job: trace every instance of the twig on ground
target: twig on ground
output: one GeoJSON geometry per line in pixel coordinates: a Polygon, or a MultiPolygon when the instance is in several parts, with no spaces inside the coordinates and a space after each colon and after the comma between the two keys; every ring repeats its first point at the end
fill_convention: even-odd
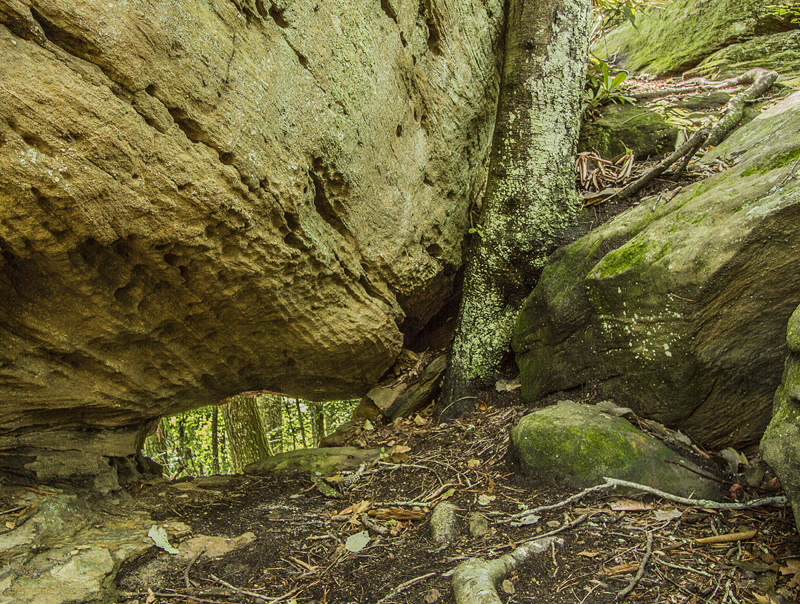
{"type": "Polygon", "coordinates": [[[686,505],[706,508],[711,509],[747,509],[761,506],[785,504],[789,502],[785,496],[779,496],[764,498],[741,502],[722,503],[709,500],[685,498],[678,496],[644,485],[623,480],[611,478],[605,478],[606,482],[603,486],[607,488],[618,486],[640,490],[674,502],[686,505]]]}
{"type": "Polygon", "coordinates": [[[410,587],[427,579],[431,577],[436,575],[435,571],[427,574],[420,576],[405,582],[399,585],[391,592],[386,596],[377,602],[376,604],[382,604],[405,590],[410,587]]]}
{"type": "Polygon", "coordinates": [[[617,600],[623,600],[633,591],[644,574],[646,566],[648,563],[652,554],[653,535],[651,531],[647,533],[646,552],[642,561],[639,565],[638,571],[627,587],[618,593],[616,597],[617,600]]]}
{"type": "Polygon", "coordinates": [[[193,582],[190,581],[189,576],[189,572],[192,567],[197,560],[206,550],[206,546],[204,545],[199,549],[191,559],[185,569],[183,573],[184,582],[187,590],[193,588],[193,582]]]}
{"type": "Polygon", "coordinates": [[[286,600],[301,590],[296,588],[285,594],[276,598],[271,598],[263,595],[238,588],[212,574],[211,573],[210,577],[225,587],[239,593],[253,597],[264,601],[273,604],[286,600]]]}

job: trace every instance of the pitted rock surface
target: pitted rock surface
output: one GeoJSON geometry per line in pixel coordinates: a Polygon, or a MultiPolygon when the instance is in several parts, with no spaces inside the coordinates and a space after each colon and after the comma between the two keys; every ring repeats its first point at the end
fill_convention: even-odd
{"type": "Polygon", "coordinates": [[[405,339],[412,338],[442,306],[451,293],[471,204],[480,196],[499,82],[497,46],[503,10],[500,2],[367,0],[342,3],[238,1],[109,3],[96,1],[0,0],[0,298],[0,448],[84,448],[85,443],[110,456],[130,454],[149,419],[217,401],[236,392],[266,389],[317,400],[360,396],[391,366],[405,339]]]}

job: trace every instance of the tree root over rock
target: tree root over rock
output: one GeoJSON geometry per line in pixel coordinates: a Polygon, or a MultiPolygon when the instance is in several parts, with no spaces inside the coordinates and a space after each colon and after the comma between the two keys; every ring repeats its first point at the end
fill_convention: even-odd
{"type": "MultiPolygon", "coordinates": [[[[624,199],[637,193],[656,178],[662,174],[678,160],[684,158],[678,170],[679,176],[699,149],[704,146],[716,146],[726,138],[743,117],[745,104],[753,102],[770,88],[778,78],[779,73],[761,68],[754,68],[739,77],[717,83],[716,88],[747,84],[751,86],[731,99],[726,106],[722,117],[713,125],[708,121],[688,140],[669,156],[637,179],[624,187],[613,196],[618,199],[624,199]]],[[[715,83],[706,81],[706,87],[715,83]]]]}

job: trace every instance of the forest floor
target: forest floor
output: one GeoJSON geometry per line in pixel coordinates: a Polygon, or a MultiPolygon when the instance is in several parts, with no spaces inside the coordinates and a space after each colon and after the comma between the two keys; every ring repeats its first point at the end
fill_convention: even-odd
{"type": "Polygon", "coordinates": [[[414,418],[354,434],[351,444],[383,449],[388,455],[369,469],[338,499],[324,497],[308,474],[222,476],[201,487],[162,480],[131,485],[134,498],[158,523],[183,522],[193,533],[231,538],[252,532],[242,547],[216,559],[201,554],[194,562],[156,548],[121,569],[117,579],[121,603],[308,602],[330,604],[453,603],[450,574],[457,565],[470,558],[496,559],[526,540],[560,529],[561,544],[533,557],[498,588],[505,603],[584,604],[615,602],[643,564],[643,574],[626,600],[644,604],[676,603],[699,604],[781,604],[800,600],[800,543],[788,505],[724,511],[685,506],[647,495],[621,495],[599,490],[567,505],[544,512],[535,524],[511,527],[509,517],[525,509],[562,502],[579,491],[554,488],[520,473],[509,449],[509,430],[530,408],[523,406],[517,393],[483,393],[479,410],[461,420],[437,425],[428,411],[414,418]],[[459,537],[448,545],[433,542],[428,521],[433,507],[445,500],[457,506],[462,527],[459,537]],[[751,538],[719,544],[698,543],[696,539],[750,530],[757,531],[751,538]],[[488,520],[488,533],[472,537],[465,525],[475,514],[488,520]],[[371,539],[359,552],[349,551],[347,538],[367,530],[371,539]],[[651,556],[647,556],[648,535],[652,535],[651,556]],[[571,527],[584,514],[587,519],[571,527]]]}

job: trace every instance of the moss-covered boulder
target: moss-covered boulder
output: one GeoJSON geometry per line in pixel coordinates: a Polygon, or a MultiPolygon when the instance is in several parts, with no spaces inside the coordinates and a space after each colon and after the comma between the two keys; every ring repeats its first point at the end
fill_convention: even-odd
{"type": "Polygon", "coordinates": [[[515,330],[514,346],[521,371],[522,393],[528,401],[595,381],[605,395],[645,416],[680,429],[707,445],[723,447],[758,440],[769,422],[773,395],[781,380],[780,366],[786,356],[784,328],[800,297],[800,238],[796,235],[800,217],[800,180],[787,177],[800,155],[800,93],[795,93],[755,118],[706,156],[710,163],[723,156],[735,164],[732,168],[684,189],[668,203],[650,199],[552,255],[537,286],[523,308],[515,330]]]}
{"type": "Polygon", "coordinates": [[[551,484],[582,488],[602,483],[606,477],[632,481],[682,496],[692,496],[712,499],[719,496],[718,489],[697,474],[675,464],[682,463],[696,470],[693,465],[671,450],[658,440],[643,433],[624,419],[607,414],[599,406],[578,404],[571,401],[562,401],[557,404],[524,416],[511,432],[512,444],[525,471],[551,484]]]}
{"type": "Polygon", "coordinates": [[[627,23],[611,32],[600,41],[592,51],[601,58],[615,59],[618,65],[636,72],[645,71],[649,73],[679,73],[696,66],[704,59],[722,48],[762,35],[796,28],[788,19],[780,19],[770,15],[765,2],[758,0],[675,0],[661,9],[649,9],[637,18],[636,28],[627,23]]]}
{"type": "Polygon", "coordinates": [[[793,508],[796,525],[800,530],[800,305],[790,319],[787,331],[787,341],[790,353],[786,361],[781,384],[775,395],[774,414],[761,442],[761,450],[763,458],[772,468],[780,480],[793,508]]]}
{"type": "Polygon", "coordinates": [[[596,151],[602,158],[610,158],[626,153],[626,148],[632,150],[638,159],[660,155],[674,150],[679,128],[667,122],[663,116],[652,110],[633,105],[609,105],[602,109],[602,118],[586,123],[581,130],[578,146],[579,151],[596,151]]]}
{"type": "Polygon", "coordinates": [[[700,76],[718,80],[738,76],[757,66],[776,71],[781,75],[779,82],[787,86],[800,87],[800,30],[795,30],[762,36],[723,48],[706,58],[695,68],[687,73],[687,77],[700,76]]]}

